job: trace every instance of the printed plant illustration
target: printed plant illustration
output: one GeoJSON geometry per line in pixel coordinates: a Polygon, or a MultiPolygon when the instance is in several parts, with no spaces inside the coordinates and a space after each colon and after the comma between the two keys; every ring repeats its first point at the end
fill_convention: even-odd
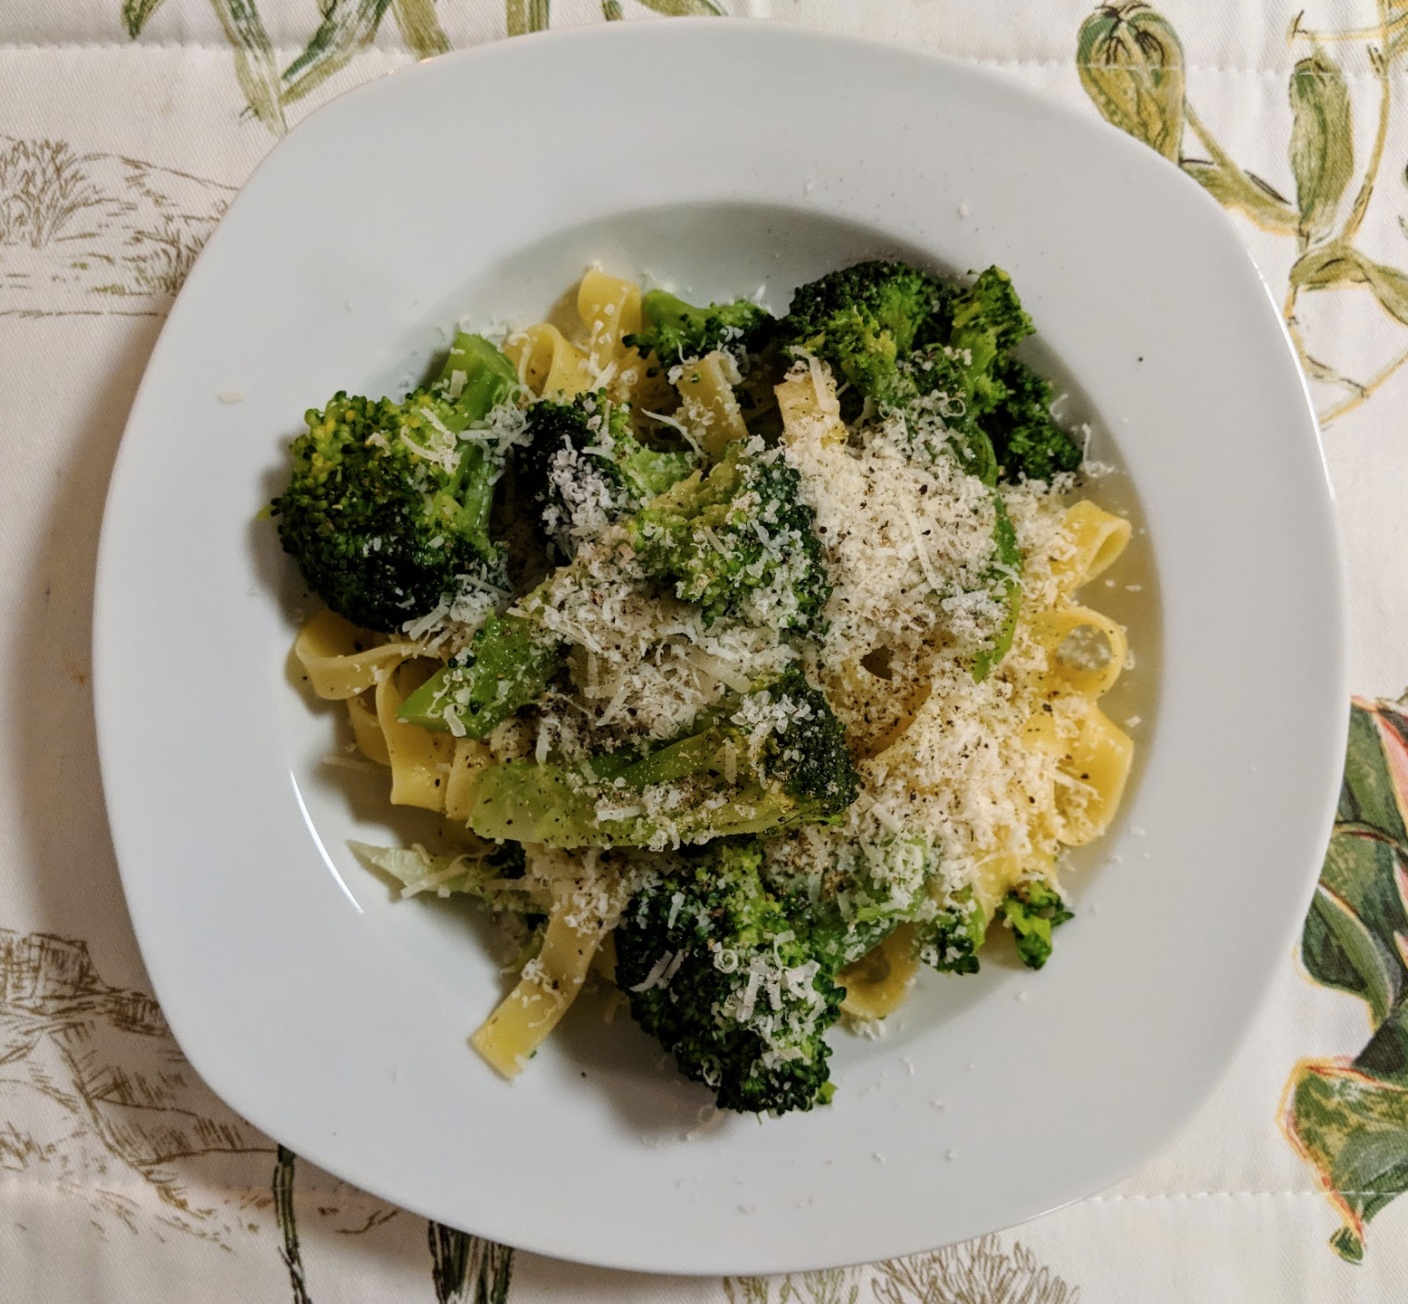
{"type": "Polygon", "coordinates": [[[36,316],[68,313],[162,315],[233,195],[235,188],[143,161],[105,153],[78,154],[66,140],[18,139],[0,135],[0,315],[36,316]]]}
{"type": "Polygon", "coordinates": [[[1343,1257],[1356,1262],[1363,1257],[1367,1222],[1408,1188],[1408,708],[1405,704],[1354,700],[1345,771],[1334,832],[1303,933],[1301,955],[1307,973],[1318,982],[1362,999],[1372,1033],[1357,1057],[1303,1060],[1296,1065],[1285,1091],[1281,1121],[1288,1139],[1312,1168],[1344,1223],[1330,1242],[1343,1257]]]}
{"type": "MultiPolygon", "coordinates": [[[[437,1304],[507,1304],[512,1274],[514,1250],[432,1221],[427,1223],[427,1237],[431,1263],[431,1280],[437,1304]]],[[[275,1216],[281,1237],[280,1256],[289,1277],[292,1304],[314,1304],[303,1259],[297,1222],[295,1185],[298,1160],[293,1151],[279,1145],[271,1185],[275,1216]]]]}
{"type": "Polygon", "coordinates": [[[14,140],[0,155],[0,245],[24,245],[41,250],[57,237],[83,210],[101,203],[101,195],[89,181],[80,162],[66,142],[46,140],[14,140]]]}
{"type": "MultiPolygon", "coordinates": [[[[286,110],[344,68],[376,39],[389,10],[402,45],[418,60],[449,52],[451,45],[436,13],[436,0],[323,0],[318,7],[322,17],[298,55],[282,67],[255,0],[209,0],[233,54],[235,76],[251,114],[277,135],[288,130],[286,110]]],[[[505,0],[505,30],[510,36],[548,29],[550,22],[550,0],[505,0]]],[[[638,0],[642,7],[666,16],[718,15],[724,12],[713,0],[638,0]]],[[[165,0],[121,0],[121,19],[130,39],[137,39],[165,0]]],[[[602,16],[610,22],[625,17],[621,0],[602,0],[602,16]]]]}
{"type": "Polygon", "coordinates": [[[1352,379],[1329,357],[1307,343],[1297,309],[1308,295],[1351,289],[1369,293],[1394,322],[1408,328],[1408,272],[1368,256],[1357,240],[1379,181],[1393,108],[1395,67],[1408,49],[1408,5],[1401,0],[1376,0],[1378,21],[1366,28],[1313,31],[1298,14],[1287,38],[1305,52],[1292,69],[1287,89],[1293,122],[1287,148],[1287,172],[1294,199],[1233,160],[1195,110],[1186,92],[1184,48],[1171,22],[1142,0],[1101,6],[1081,25],[1076,60],[1082,86],[1104,118],[1171,160],[1229,209],[1239,212],[1265,231],[1294,242],[1295,259],[1290,268],[1282,312],[1307,376],[1339,393],[1319,414],[1324,425],[1362,404],[1408,361],[1408,348],[1372,375],[1352,379]],[[1364,48],[1378,91],[1375,131],[1362,162],[1356,149],[1348,81],[1335,53],[1349,44],[1364,48]]]}
{"type": "Polygon", "coordinates": [[[775,1277],[724,1278],[724,1291],[729,1304],[859,1304],[869,1300],[877,1304],[1079,1304],[1079,1288],[1071,1286],[1036,1261],[1032,1252],[1018,1242],[1006,1248],[997,1236],[990,1235],[963,1244],[858,1268],[845,1268],[775,1277]]]}
{"type": "Polygon", "coordinates": [[[223,1246],[235,1239],[242,1221],[240,1211],[213,1207],[192,1190],[191,1174],[200,1167],[234,1188],[257,1185],[273,1144],[222,1105],[184,1061],[155,1002],[142,992],[110,986],[97,973],[84,943],[51,935],[0,929],[0,1171],[25,1177],[89,1204],[94,1221],[135,1228],[147,1217],[124,1192],[143,1186],[154,1196],[157,1229],[184,1231],[223,1246]]]}

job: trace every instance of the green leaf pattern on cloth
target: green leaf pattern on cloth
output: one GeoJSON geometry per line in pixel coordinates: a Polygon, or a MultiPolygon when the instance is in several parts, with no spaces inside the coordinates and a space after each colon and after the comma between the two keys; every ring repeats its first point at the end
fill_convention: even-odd
{"type": "Polygon", "coordinates": [[[1363,1258],[1367,1222],[1408,1187],[1408,829],[1408,715],[1403,704],[1354,700],[1344,778],[1333,834],[1313,904],[1304,926],[1300,957],[1313,980],[1361,998],[1365,1004],[1373,1034],[1355,1058],[1307,1059],[1296,1065],[1286,1089],[1282,1121],[1287,1137],[1310,1166],[1344,1221],[1331,1243],[1342,1256],[1355,1262],[1363,1258]]]}
{"type": "Polygon", "coordinates": [[[1140,140],[1175,163],[1179,161],[1185,110],[1183,47],[1174,29],[1148,4],[1137,2],[1103,6],[1081,27],[1077,50],[1077,69],[1083,87],[1108,121],[1140,140]]]}
{"type": "Polygon", "coordinates": [[[1387,0],[1378,2],[1379,22],[1367,28],[1319,31],[1308,29],[1298,14],[1287,37],[1294,45],[1309,47],[1291,71],[1287,88],[1292,121],[1286,160],[1295,198],[1290,201],[1269,182],[1236,163],[1192,106],[1187,90],[1182,41],[1168,20],[1148,4],[1137,2],[1101,6],[1085,20],[1078,33],[1076,55],[1080,81],[1101,116],[1178,165],[1217,200],[1271,234],[1295,239],[1300,256],[1290,271],[1283,308],[1286,325],[1307,375],[1342,392],[1318,413],[1324,426],[1360,406],[1408,362],[1408,348],[1368,378],[1354,379],[1308,346],[1297,310],[1301,295],[1362,286],[1393,321],[1408,328],[1408,272],[1368,257],[1355,243],[1381,173],[1395,93],[1394,64],[1408,49],[1408,10],[1387,0]],[[1347,211],[1344,202],[1356,173],[1354,122],[1346,77],[1329,47],[1362,44],[1379,88],[1378,111],[1362,174],[1347,211]]]}
{"type": "Polygon", "coordinates": [[[1289,163],[1295,180],[1302,238],[1306,241],[1327,237],[1353,172],[1354,162],[1351,111],[1348,88],[1342,71],[1325,52],[1319,49],[1297,63],[1290,79],[1289,95],[1294,121],[1289,147],[1289,163]]]}

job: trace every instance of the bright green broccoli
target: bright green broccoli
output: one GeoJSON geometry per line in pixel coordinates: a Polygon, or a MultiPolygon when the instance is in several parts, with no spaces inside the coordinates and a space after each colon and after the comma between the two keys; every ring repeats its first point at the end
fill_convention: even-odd
{"type": "Polygon", "coordinates": [[[628,537],[646,573],[671,585],[677,598],[702,605],[706,622],[731,614],[759,627],[818,631],[831,588],[814,524],[814,511],[800,499],[800,476],[777,448],[767,448],[757,438],[730,443],[707,475],[696,472],[653,501],[626,522],[628,537]]]}
{"type": "Polygon", "coordinates": [[[654,353],[659,361],[666,366],[700,357],[718,348],[738,352],[755,352],[767,342],[775,323],[771,315],[758,304],[744,299],[725,304],[711,304],[706,308],[696,307],[663,290],[651,290],[642,297],[643,329],[625,337],[623,342],[645,354],[654,353]]]}
{"type": "Polygon", "coordinates": [[[679,867],[640,891],[627,906],[615,935],[617,984],[628,996],[633,1017],[672,1054],[683,1074],[712,1088],[720,1109],[779,1113],[809,1109],[832,1098],[825,1031],[836,1021],[843,992],[834,982],[835,968],[813,946],[806,916],[789,913],[759,876],[761,853],[753,843],[724,841],[683,858],[679,867]]]}
{"type": "Polygon", "coordinates": [[[909,458],[920,463],[931,463],[951,453],[965,473],[976,476],[990,487],[997,485],[1000,469],[990,437],[970,413],[966,376],[961,363],[940,347],[917,351],[901,362],[881,408],[900,415],[909,458]]]}
{"type": "Polygon", "coordinates": [[[825,360],[840,379],[852,385],[862,397],[882,406],[900,400],[899,366],[918,349],[947,338],[953,290],[940,279],[906,264],[887,260],[869,260],[829,274],[796,290],[787,315],[778,324],[779,340],[825,360]]]}
{"type": "Polygon", "coordinates": [[[1029,880],[1010,890],[999,907],[999,912],[1013,931],[1019,956],[1027,967],[1039,970],[1049,958],[1053,948],[1053,928],[1074,917],[1058,892],[1041,880],[1029,880]]]}
{"type": "Polygon", "coordinates": [[[513,614],[489,616],[467,646],[404,700],[397,713],[400,720],[439,732],[480,739],[517,711],[541,697],[560,665],[562,657],[560,639],[535,622],[513,614]]]}
{"type": "Polygon", "coordinates": [[[1004,394],[1003,386],[993,375],[996,362],[1035,330],[1030,318],[1024,310],[1007,273],[998,267],[989,267],[979,275],[973,285],[958,292],[953,299],[951,328],[945,343],[946,351],[959,365],[964,380],[970,415],[979,419],[997,406],[1004,394]]]}
{"type": "Polygon", "coordinates": [[[603,391],[580,395],[566,403],[543,401],[531,405],[526,416],[530,442],[519,456],[518,468],[532,490],[544,533],[559,556],[570,559],[581,540],[598,536],[607,525],[632,512],[691,473],[697,460],[688,453],[653,449],[642,444],[632,432],[629,406],[610,403],[603,391]]]}
{"type": "Polygon", "coordinates": [[[465,582],[503,587],[505,560],[487,532],[494,489],[503,471],[505,451],[497,434],[478,428],[493,408],[514,398],[519,384],[513,365],[484,338],[459,333],[437,381],[400,402],[336,394],[323,409],[307,412],[307,430],[291,444],[292,469],[287,489],[271,503],[283,548],[295,559],[308,585],[333,609],[359,626],[391,632],[454,598],[465,582]]]}
{"type": "Polygon", "coordinates": [[[858,795],[858,778],[845,743],[843,728],[820,693],[793,664],[771,683],[709,709],[697,719],[686,734],[646,754],[636,750],[609,753],[578,765],[513,761],[487,768],[480,776],[469,827],[482,837],[561,846],[640,846],[658,848],[837,819],[858,795]]]}
{"type": "Polygon", "coordinates": [[[994,493],[992,499],[995,509],[994,538],[994,561],[989,573],[989,583],[1002,608],[1002,616],[988,645],[980,649],[974,657],[973,672],[976,681],[981,683],[1006,656],[1011,647],[1020,611],[1022,558],[1015,530],[1000,494],[994,493]]]}

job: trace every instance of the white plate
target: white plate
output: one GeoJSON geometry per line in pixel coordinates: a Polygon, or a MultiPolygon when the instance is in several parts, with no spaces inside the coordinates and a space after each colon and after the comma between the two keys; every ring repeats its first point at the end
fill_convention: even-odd
{"type": "Polygon", "coordinates": [[[384,1198],[487,1237],[573,1260],[673,1272],[768,1272],[868,1260],[931,1247],[1019,1221],[1108,1185],[1165,1146],[1215,1084],[1294,940],[1326,838],[1346,727],[1341,595],[1329,492],[1303,387],[1267,292],[1215,204],[1153,152],[968,66],[794,29],[713,21],[615,27],[499,44],[421,65],[347,95],[300,127],[259,168],[202,254],[164,330],[133,410],[113,481],[99,560],[95,667],[104,784],[132,917],[165,1015],[197,1070],[233,1107],[301,1154],[384,1198]],[[348,836],[386,837],[380,794],[318,764],[336,736],[333,716],[310,709],[286,669],[300,591],[258,509],[280,485],[284,448],[306,408],[341,387],[397,390],[415,376],[455,318],[533,320],[595,258],[617,273],[655,272],[702,296],[747,292],[764,282],[776,308],[795,284],[859,255],[904,252],[956,270],[1006,265],[1039,326],[1046,363],[1080,382],[1073,404],[1096,424],[1094,452],[1125,467],[1100,492],[1139,511],[1148,533],[1100,604],[1130,623],[1139,660],[1115,714],[1139,713],[1140,771],[1121,823],[1073,876],[1078,914],[1039,976],[993,960],[976,979],[930,979],[882,1042],[837,1037],[835,1105],[764,1124],[744,1116],[686,1141],[706,1092],[679,1081],[625,1017],[609,1027],[584,1007],[514,1086],[498,1080],[465,1044],[502,989],[467,913],[435,903],[399,902],[347,852],[348,836]]]}

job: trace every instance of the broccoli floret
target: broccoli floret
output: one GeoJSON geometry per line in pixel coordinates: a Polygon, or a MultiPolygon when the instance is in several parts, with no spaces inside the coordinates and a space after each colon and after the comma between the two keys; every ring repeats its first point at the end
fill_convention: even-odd
{"type": "Polygon", "coordinates": [[[1013,931],[1019,956],[1027,967],[1039,970],[1049,958],[1053,948],[1053,929],[1073,917],[1059,893],[1047,884],[1038,880],[1029,880],[1010,890],[999,907],[999,912],[1013,931]]]}
{"type": "Polygon", "coordinates": [[[856,829],[804,828],[786,839],[769,838],[764,844],[764,876],[772,890],[811,921],[811,935],[819,953],[839,971],[884,941],[899,925],[929,918],[934,909],[928,886],[938,861],[930,842],[915,833],[892,833],[875,824],[867,833],[856,829]]]}
{"type": "Polygon", "coordinates": [[[607,525],[632,512],[691,473],[696,460],[687,453],[652,449],[642,444],[632,432],[629,406],[610,403],[603,391],[580,395],[568,403],[542,401],[531,405],[526,416],[530,441],[519,464],[533,492],[544,533],[560,557],[571,558],[580,540],[598,535],[607,525]]]}
{"type": "Polygon", "coordinates": [[[504,557],[487,532],[495,485],[505,465],[498,437],[472,427],[517,392],[518,380],[512,364],[484,338],[459,334],[437,381],[400,402],[336,394],[323,409],[307,412],[307,429],[291,446],[292,469],[287,489],[270,505],[284,550],[294,557],[307,584],[333,609],[357,625],[386,632],[428,613],[458,592],[465,577],[500,588],[504,581],[504,557]]]}
{"type": "Polygon", "coordinates": [[[884,410],[901,415],[912,461],[931,463],[946,453],[951,453],[965,473],[976,476],[990,487],[997,485],[1000,470],[991,439],[970,413],[967,377],[960,361],[938,346],[916,352],[901,363],[881,406],[884,410]]]}
{"type": "Polygon", "coordinates": [[[711,304],[706,308],[696,307],[661,289],[646,292],[642,299],[643,330],[625,336],[623,342],[645,354],[653,353],[666,366],[700,357],[717,349],[727,349],[734,352],[755,352],[767,342],[775,322],[766,309],[746,299],[724,304],[711,304]]]}
{"type": "Polygon", "coordinates": [[[1082,449],[1069,434],[1057,425],[1050,411],[1054,396],[1051,384],[1019,359],[1004,356],[998,360],[993,369],[994,380],[1003,388],[1003,394],[983,422],[1005,479],[1024,478],[1049,482],[1058,474],[1077,471],[1082,461],[1082,449]]]}
{"type": "Polygon", "coordinates": [[[714,1090],[719,1108],[747,1112],[807,1110],[831,1098],[825,1031],[836,1021],[843,992],[833,981],[835,970],[812,946],[806,917],[790,915],[759,877],[760,851],[750,843],[721,842],[686,858],[680,867],[638,893],[627,906],[615,935],[617,985],[627,994],[634,1019],[674,1056],[682,1073],[714,1090]]]}
{"type": "Polygon", "coordinates": [[[947,351],[959,364],[965,380],[970,414],[976,419],[993,410],[1004,397],[1004,386],[992,375],[997,360],[1035,330],[1030,318],[1024,310],[1007,273],[994,265],[983,271],[972,286],[958,292],[953,301],[952,326],[946,343],[947,351]]]}
{"type": "Polygon", "coordinates": [[[921,414],[940,417],[940,429],[963,469],[990,484],[1022,477],[1049,480],[1055,473],[1077,470],[1082,456],[1076,443],[1051,419],[1051,385],[1010,353],[1034,328],[1004,270],[990,266],[968,287],[958,288],[901,263],[878,261],[858,264],[800,288],[778,330],[782,340],[819,356],[879,410],[904,415],[918,451],[931,458],[936,453],[933,424],[916,421],[921,414]]]}
{"type": "Polygon", "coordinates": [[[707,623],[732,614],[760,627],[820,631],[822,611],[832,592],[811,508],[800,500],[800,476],[777,448],[768,449],[757,438],[732,442],[706,476],[697,472],[677,484],[626,522],[629,538],[646,573],[671,585],[677,598],[702,605],[707,623]]]}
{"type": "Polygon", "coordinates": [[[826,361],[837,375],[855,387],[862,396],[880,404],[895,401],[899,366],[915,349],[946,339],[954,291],[940,279],[904,263],[872,259],[829,274],[798,289],[777,331],[782,342],[802,349],[826,361]]]}
{"type": "Polygon", "coordinates": [[[398,710],[398,718],[408,723],[462,737],[482,738],[504,720],[542,696],[562,660],[560,639],[536,623],[516,615],[491,615],[474,635],[468,647],[455,656],[405,699],[398,710]]]}
{"type": "Polygon", "coordinates": [[[769,684],[703,712],[685,735],[643,755],[637,750],[609,753],[579,765],[513,761],[487,768],[480,776],[470,827],[482,837],[561,846],[664,846],[704,842],[721,836],[759,833],[805,823],[834,821],[858,796],[858,778],[844,740],[843,728],[822,696],[793,664],[769,684]]]}
{"type": "Polygon", "coordinates": [[[978,952],[986,938],[987,918],[982,907],[966,888],[956,893],[952,903],[918,926],[916,940],[920,959],[939,971],[966,974],[976,973],[979,969],[978,952]]]}

